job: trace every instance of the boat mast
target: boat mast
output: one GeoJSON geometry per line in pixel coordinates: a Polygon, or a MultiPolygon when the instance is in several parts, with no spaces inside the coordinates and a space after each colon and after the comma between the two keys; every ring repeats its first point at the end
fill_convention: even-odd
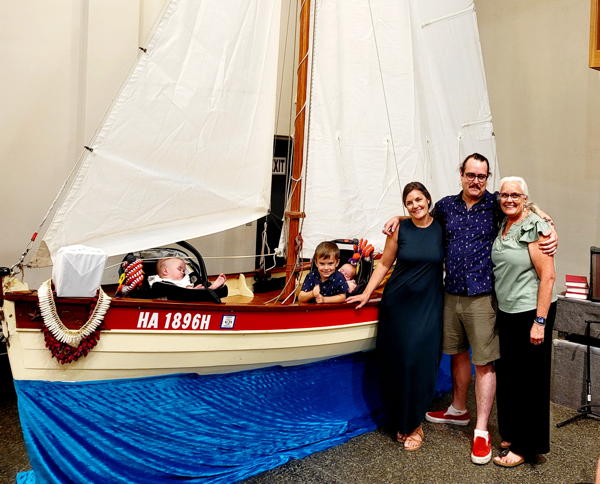
{"type": "Polygon", "coordinates": [[[287,298],[295,289],[294,278],[298,269],[297,264],[298,252],[301,245],[299,234],[300,219],[306,215],[300,210],[301,200],[301,180],[303,160],[306,105],[306,98],[308,70],[309,27],[310,21],[310,0],[299,0],[301,4],[299,43],[299,51],[297,75],[298,79],[297,87],[296,114],[294,126],[292,175],[290,204],[289,210],[284,213],[288,220],[289,231],[288,235],[286,273],[286,282],[283,297],[287,298]]]}

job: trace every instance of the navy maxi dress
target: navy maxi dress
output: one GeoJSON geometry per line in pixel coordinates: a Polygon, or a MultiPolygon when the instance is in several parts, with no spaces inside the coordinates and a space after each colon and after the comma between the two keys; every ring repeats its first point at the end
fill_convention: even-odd
{"type": "Polygon", "coordinates": [[[385,287],[380,305],[376,352],[379,366],[387,419],[390,431],[407,434],[415,430],[421,423],[433,397],[441,353],[443,297],[443,230],[435,219],[427,228],[419,228],[408,218],[400,223],[398,235],[398,249],[395,268],[385,287]]]}

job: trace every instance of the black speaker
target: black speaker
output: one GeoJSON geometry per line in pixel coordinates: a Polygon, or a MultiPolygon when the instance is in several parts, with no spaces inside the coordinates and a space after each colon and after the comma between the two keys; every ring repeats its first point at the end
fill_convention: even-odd
{"type": "Polygon", "coordinates": [[[589,299],[593,301],[600,302],[600,247],[590,247],[590,288],[589,299]]]}

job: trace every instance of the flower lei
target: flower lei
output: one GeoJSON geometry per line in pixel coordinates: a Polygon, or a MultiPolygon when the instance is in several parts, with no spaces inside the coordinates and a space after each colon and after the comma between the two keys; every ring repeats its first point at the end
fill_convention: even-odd
{"type": "Polygon", "coordinates": [[[71,330],[64,325],[58,316],[55,304],[50,279],[42,284],[38,290],[38,296],[39,306],[44,323],[42,330],[44,334],[45,344],[52,354],[61,364],[70,363],[86,356],[96,345],[100,337],[100,327],[111,302],[111,298],[99,287],[97,300],[88,320],[77,330],[71,330]]]}

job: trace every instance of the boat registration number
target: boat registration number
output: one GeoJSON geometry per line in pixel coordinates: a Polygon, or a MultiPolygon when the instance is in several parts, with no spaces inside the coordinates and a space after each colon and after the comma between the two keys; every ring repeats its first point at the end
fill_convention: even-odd
{"type": "Polygon", "coordinates": [[[206,314],[183,312],[170,312],[164,313],[143,311],[139,313],[137,324],[137,329],[179,330],[208,330],[211,318],[211,314],[206,314]]]}

